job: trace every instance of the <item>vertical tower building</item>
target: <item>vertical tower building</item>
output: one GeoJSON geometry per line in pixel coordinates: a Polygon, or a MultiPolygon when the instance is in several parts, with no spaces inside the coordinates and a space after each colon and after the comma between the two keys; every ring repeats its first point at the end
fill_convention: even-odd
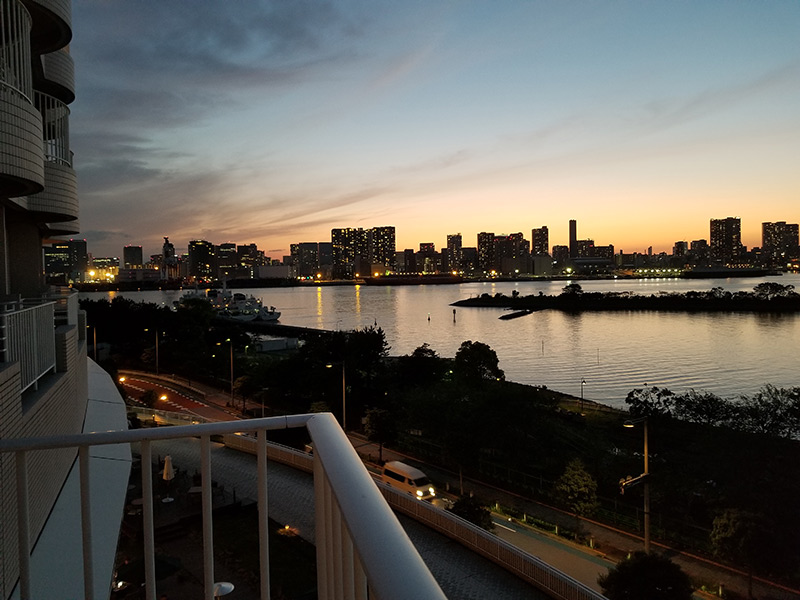
{"type": "Polygon", "coordinates": [[[799,254],[798,250],[799,242],[799,231],[798,224],[789,224],[785,222],[764,222],[762,225],[762,252],[765,259],[769,265],[777,265],[789,258],[796,258],[799,254]]]}
{"type": "Polygon", "coordinates": [[[487,273],[494,270],[495,256],[495,250],[494,245],[495,237],[494,233],[486,232],[480,232],[477,236],[478,269],[487,273]]]}
{"type": "Polygon", "coordinates": [[[548,255],[550,254],[549,247],[549,233],[547,225],[541,227],[532,229],[531,248],[531,254],[535,256],[548,255]]]}
{"type": "Polygon", "coordinates": [[[128,245],[123,248],[123,268],[128,269],[141,269],[143,266],[143,251],[141,246],[128,245]]]}
{"type": "Polygon", "coordinates": [[[569,220],[569,252],[570,258],[576,258],[578,255],[577,230],[577,220],[569,220]]]}
{"type": "Polygon", "coordinates": [[[447,235],[447,244],[448,268],[452,271],[461,271],[463,268],[463,264],[462,237],[461,233],[447,235]]]}
{"type": "Polygon", "coordinates": [[[383,265],[388,270],[394,270],[395,265],[396,239],[395,227],[391,226],[385,226],[371,228],[368,233],[368,239],[369,255],[371,263],[383,265]]]}
{"type": "Polygon", "coordinates": [[[203,240],[191,240],[188,245],[188,274],[190,278],[205,280],[213,278],[215,270],[215,259],[214,246],[210,242],[203,240]]]}
{"type": "Polygon", "coordinates": [[[710,219],[710,250],[712,258],[727,264],[740,257],[742,253],[741,234],[741,220],[737,217],[730,217],[723,219],[710,219]]]}
{"type": "MultiPolygon", "coordinates": [[[[70,0],[0,0],[0,296],[3,300],[0,315],[0,441],[53,436],[126,428],[124,405],[108,375],[87,357],[87,315],[79,309],[76,292],[47,286],[43,273],[43,241],[79,233],[77,183],[69,137],[69,105],[74,99],[74,66],[67,47],[72,37],[70,0]]],[[[86,597],[81,580],[81,536],[66,533],[64,508],[80,505],[76,448],[26,452],[24,460],[16,461],[13,453],[0,452],[0,598],[20,597],[86,597]],[[28,488],[24,514],[17,514],[17,485],[23,481],[28,488]],[[44,589],[54,582],[59,591],[44,589]]],[[[98,493],[107,494],[102,502],[93,491],[88,499],[92,506],[119,506],[116,516],[111,508],[108,519],[92,510],[93,548],[116,544],[126,491],[114,485],[120,479],[127,484],[131,458],[129,450],[107,454],[114,461],[88,457],[89,471],[106,475],[98,493]],[[108,531],[109,521],[115,521],[116,531],[108,531]]],[[[94,561],[95,597],[110,589],[113,562],[94,561]]],[[[65,262],[76,269],[86,268],[85,241],[64,243],[65,262]]]]}

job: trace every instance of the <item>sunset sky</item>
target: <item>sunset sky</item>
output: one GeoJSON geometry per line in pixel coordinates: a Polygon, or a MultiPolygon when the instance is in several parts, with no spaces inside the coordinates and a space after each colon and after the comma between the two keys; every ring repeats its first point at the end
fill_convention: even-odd
{"type": "Polygon", "coordinates": [[[427,241],[443,247],[447,234],[461,232],[466,246],[475,246],[477,232],[511,233],[548,225],[551,244],[568,244],[568,219],[578,219],[578,236],[625,251],[671,251],[674,241],[709,238],[709,218],[741,217],[744,245],[758,246],[762,221],[800,221],[800,1],[662,1],[350,1],[74,0],[72,54],[76,62],[77,99],[72,106],[71,133],[81,201],[81,232],[94,256],[120,256],[125,244],[143,245],[146,255],[158,253],[165,235],[183,252],[191,239],[256,244],[273,258],[281,258],[295,242],[330,241],[331,228],[395,225],[398,251],[427,241]]]}

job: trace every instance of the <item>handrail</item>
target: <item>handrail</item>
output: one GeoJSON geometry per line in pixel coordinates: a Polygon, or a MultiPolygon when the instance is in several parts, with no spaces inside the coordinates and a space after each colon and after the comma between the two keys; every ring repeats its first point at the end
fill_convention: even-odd
{"type": "MultiPolygon", "coordinates": [[[[415,598],[443,600],[445,596],[410,541],[331,413],[316,413],[159,428],[73,434],[34,438],[0,439],[0,453],[15,452],[18,468],[17,507],[20,531],[27,532],[28,485],[24,480],[27,452],[76,447],[80,450],[81,510],[84,538],[84,588],[93,590],[89,481],[87,474],[89,447],[141,442],[144,525],[145,593],[148,600],[155,600],[155,586],[151,442],[179,438],[201,437],[205,598],[209,600],[213,597],[213,549],[211,492],[210,440],[212,436],[255,431],[257,436],[259,507],[259,536],[261,540],[261,599],[269,600],[269,571],[266,528],[266,464],[267,456],[266,431],[307,426],[315,448],[314,460],[317,530],[317,564],[319,597],[349,600],[367,597],[372,589],[381,600],[401,600],[408,597],[409,583],[415,598]]],[[[30,597],[30,580],[28,536],[22,535],[19,542],[20,584],[23,600],[30,597]]]]}
{"type": "MultiPolygon", "coordinates": [[[[371,588],[375,590],[378,598],[409,597],[408,590],[412,590],[415,598],[445,599],[445,596],[404,531],[397,518],[383,497],[342,429],[320,419],[311,419],[307,425],[314,444],[315,460],[321,463],[354,544],[357,548],[371,588]],[[351,468],[352,463],[360,465],[359,469],[351,468]]],[[[325,413],[327,419],[333,420],[331,413],[325,413]]],[[[315,469],[315,488],[317,487],[315,469]]]]}

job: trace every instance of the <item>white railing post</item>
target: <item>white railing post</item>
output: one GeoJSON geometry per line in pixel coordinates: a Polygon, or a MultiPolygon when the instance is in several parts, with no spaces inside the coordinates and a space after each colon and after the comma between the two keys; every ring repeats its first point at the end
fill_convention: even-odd
{"type": "Polygon", "coordinates": [[[340,529],[340,537],[341,541],[340,548],[342,575],[341,573],[342,581],[343,595],[345,599],[352,600],[354,596],[353,559],[353,547],[352,540],[347,529],[346,523],[342,519],[340,529]]]}
{"type": "Polygon", "coordinates": [[[204,549],[204,592],[206,600],[214,600],[214,566],[213,543],[213,525],[212,521],[213,505],[210,464],[210,435],[206,434],[201,437],[201,467],[202,489],[202,514],[204,549]]]}
{"type": "Polygon", "coordinates": [[[257,467],[259,534],[260,572],[260,588],[262,600],[270,600],[269,553],[268,499],[267,458],[267,430],[259,430],[257,436],[257,467]]]}
{"type": "Polygon", "coordinates": [[[27,461],[27,451],[19,451],[15,453],[16,471],[18,538],[19,573],[20,579],[20,600],[30,600],[31,596],[30,581],[30,534],[28,492],[27,461]]]}
{"type": "Polygon", "coordinates": [[[329,576],[329,567],[330,559],[328,546],[328,517],[326,504],[327,490],[327,482],[322,464],[316,452],[313,461],[313,475],[315,499],[315,534],[317,566],[318,600],[329,600],[330,595],[329,576]]]}
{"type": "Polygon", "coordinates": [[[90,488],[89,445],[80,445],[79,450],[81,514],[83,557],[84,587],[84,597],[88,600],[94,600],[94,585],[92,539],[90,488]]]}
{"type": "Polygon", "coordinates": [[[154,528],[153,507],[152,457],[151,441],[144,439],[141,443],[141,460],[142,498],[144,546],[145,586],[145,594],[146,600],[156,600],[155,575],[154,528]]]}

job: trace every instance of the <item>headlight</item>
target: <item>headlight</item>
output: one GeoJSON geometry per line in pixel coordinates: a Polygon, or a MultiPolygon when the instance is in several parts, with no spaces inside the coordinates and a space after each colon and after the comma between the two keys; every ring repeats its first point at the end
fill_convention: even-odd
{"type": "Polygon", "coordinates": [[[429,492],[431,496],[435,496],[435,491],[433,487],[429,488],[429,492]]]}
{"type": "Polygon", "coordinates": [[[417,490],[416,493],[416,495],[421,497],[423,494],[424,493],[420,490],[417,490]]]}

